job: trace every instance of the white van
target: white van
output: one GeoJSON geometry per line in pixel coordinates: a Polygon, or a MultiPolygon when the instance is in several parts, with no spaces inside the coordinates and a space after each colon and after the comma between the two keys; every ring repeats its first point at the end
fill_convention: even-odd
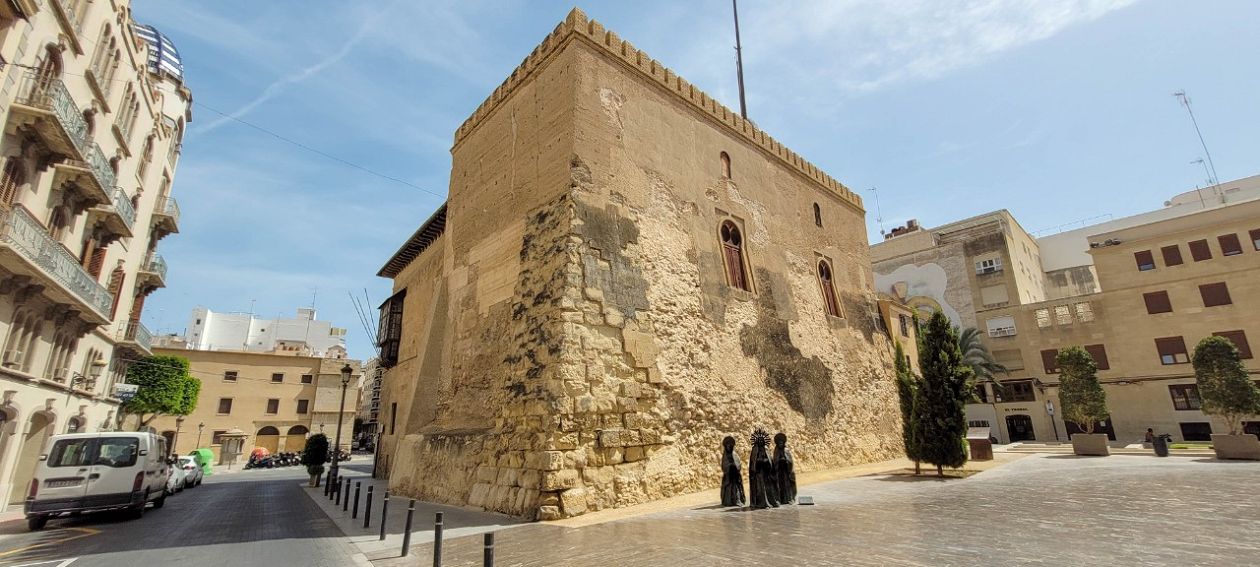
{"type": "Polygon", "coordinates": [[[134,517],[141,517],[148,502],[152,501],[156,509],[165,504],[168,465],[164,458],[166,454],[166,439],[153,433],[139,432],[101,432],[55,435],[48,441],[47,452],[41,456],[25,502],[25,513],[31,531],[43,528],[49,518],[61,515],[123,509],[130,510],[134,517]]]}

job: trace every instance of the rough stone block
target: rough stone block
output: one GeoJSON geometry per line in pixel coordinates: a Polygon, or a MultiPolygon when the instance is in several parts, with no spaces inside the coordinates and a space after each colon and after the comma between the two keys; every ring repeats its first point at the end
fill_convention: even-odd
{"type": "Polygon", "coordinates": [[[562,517],[559,506],[549,505],[544,505],[538,507],[537,519],[541,521],[560,520],[562,517]]]}
{"type": "Polygon", "coordinates": [[[570,469],[570,470],[549,471],[543,473],[541,489],[545,491],[554,491],[570,489],[576,486],[579,479],[579,475],[578,471],[570,469]]]}
{"type": "Polygon", "coordinates": [[[478,482],[490,484],[495,483],[498,473],[497,468],[492,466],[482,466],[477,468],[476,473],[476,479],[478,482]]]}
{"type": "Polygon", "coordinates": [[[575,488],[561,492],[560,496],[562,512],[567,516],[574,516],[582,514],[586,512],[588,508],[587,503],[587,491],[582,488],[575,488]]]}
{"type": "Polygon", "coordinates": [[[631,462],[642,460],[645,457],[644,448],[635,446],[637,447],[626,447],[624,455],[624,461],[631,462]]]}
{"type": "Polygon", "coordinates": [[[560,451],[544,451],[541,455],[541,469],[547,471],[557,471],[564,467],[564,453],[560,451]]]}
{"type": "Polygon", "coordinates": [[[542,472],[535,469],[524,469],[519,476],[519,483],[521,487],[528,489],[538,489],[540,485],[541,481],[542,472]]]}
{"type": "Polygon", "coordinates": [[[621,437],[624,431],[619,429],[611,429],[598,432],[598,444],[602,447],[620,447],[623,445],[621,437]]]}

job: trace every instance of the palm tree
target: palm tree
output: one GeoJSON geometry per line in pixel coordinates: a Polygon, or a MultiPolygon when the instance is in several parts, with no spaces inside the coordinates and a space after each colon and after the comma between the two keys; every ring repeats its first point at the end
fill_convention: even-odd
{"type": "Polygon", "coordinates": [[[997,383],[996,378],[997,373],[1009,375],[1009,370],[1003,365],[997,362],[990,351],[981,340],[981,334],[978,329],[971,327],[962,330],[959,335],[959,347],[963,355],[962,362],[972,369],[974,378],[977,383],[990,382],[997,383]]]}

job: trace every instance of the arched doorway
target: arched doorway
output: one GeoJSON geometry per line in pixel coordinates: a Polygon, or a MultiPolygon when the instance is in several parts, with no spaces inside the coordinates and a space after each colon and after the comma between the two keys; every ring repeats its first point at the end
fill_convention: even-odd
{"type": "Polygon", "coordinates": [[[270,426],[261,427],[257,432],[255,446],[264,448],[271,452],[278,452],[279,442],[279,432],[277,428],[270,426]]]}
{"type": "Polygon", "coordinates": [[[23,436],[10,496],[10,504],[22,504],[29,490],[29,486],[44,445],[46,441],[53,431],[54,419],[51,414],[42,411],[33,414],[27,424],[27,431],[23,436]]]}
{"type": "Polygon", "coordinates": [[[1031,441],[1035,440],[1035,436],[1032,421],[1029,415],[1011,415],[1006,417],[1007,427],[1011,442],[1027,441],[1031,441]]]}
{"type": "Polygon", "coordinates": [[[301,425],[296,425],[288,428],[285,444],[285,451],[292,452],[300,452],[304,449],[309,429],[301,425]]]}

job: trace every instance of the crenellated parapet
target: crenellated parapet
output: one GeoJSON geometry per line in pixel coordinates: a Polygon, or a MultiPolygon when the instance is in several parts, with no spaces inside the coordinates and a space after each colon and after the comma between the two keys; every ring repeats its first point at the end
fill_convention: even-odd
{"type": "Polygon", "coordinates": [[[625,64],[659,85],[727,129],[740,135],[801,174],[824,187],[859,209],[863,207],[861,197],[747,120],[720,103],[654,59],[596,21],[590,19],[581,10],[574,8],[558,26],[551,32],[493,92],[456,131],[453,145],[457,146],[538,70],[572,40],[584,41],[625,64]]]}

